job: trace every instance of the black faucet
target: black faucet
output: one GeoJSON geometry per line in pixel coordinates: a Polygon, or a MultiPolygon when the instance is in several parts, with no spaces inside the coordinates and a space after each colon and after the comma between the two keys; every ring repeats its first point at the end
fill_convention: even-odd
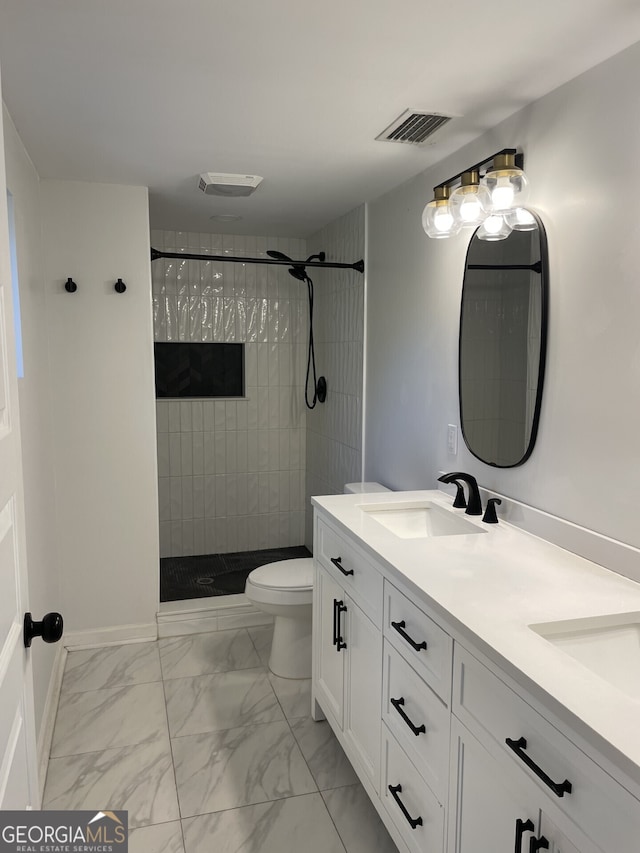
{"type": "Polygon", "coordinates": [[[465,513],[471,515],[482,515],[482,506],[480,494],[476,479],[472,475],[461,472],[453,472],[439,477],[438,481],[448,484],[455,483],[459,480],[463,481],[468,485],[469,495],[465,513]]]}

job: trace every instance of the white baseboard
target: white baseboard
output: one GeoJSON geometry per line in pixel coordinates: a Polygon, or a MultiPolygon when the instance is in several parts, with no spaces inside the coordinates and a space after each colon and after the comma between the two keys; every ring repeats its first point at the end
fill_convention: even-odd
{"type": "Polygon", "coordinates": [[[172,602],[170,610],[163,605],[157,616],[158,630],[158,637],[161,638],[272,624],[273,618],[249,603],[245,595],[219,597],[213,599],[200,599],[181,602],[172,602]]]}
{"type": "Polygon", "coordinates": [[[106,646],[138,642],[153,641],[157,639],[157,626],[154,622],[145,624],[139,624],[127,625],[84,631],[66,632],[63,637],[63,642],[67,650],[75,650],[96,648],[106,646]]]}
{"type": "Polygon", "coordinates": [[[38,775],[40,792],[40,801],[42,802],[55,723],[59,699],[67,654],[67,648],[61,644],[57,647],[44,706],[40,728],[37,740],[38,775]]]}

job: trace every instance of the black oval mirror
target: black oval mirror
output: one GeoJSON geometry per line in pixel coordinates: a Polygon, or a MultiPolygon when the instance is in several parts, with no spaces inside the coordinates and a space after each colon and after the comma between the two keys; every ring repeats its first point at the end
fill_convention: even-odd
{"type": "Polygon", "coordinates": [[[534,214],[535,226],[528,231],[514,230],[505,239],[494,241],[479,240],[476,230],[467,253],[462,296],[459,345],[459,389],[461,426],[465,443],[473,455],[489,465],[507,468],[523,464],[532,452],[537,434],[544,374],[547,326],[548,263],[546,237],[541,220],[534,214]]]}

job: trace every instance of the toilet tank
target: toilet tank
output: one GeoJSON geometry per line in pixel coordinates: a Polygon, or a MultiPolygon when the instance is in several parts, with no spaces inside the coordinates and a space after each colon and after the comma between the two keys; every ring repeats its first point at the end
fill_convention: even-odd
{"type": "Polygon", "coordinates": [[[388,492],[390,490],[381,484],[376,482],[358,482],[354,483],[349,483],[344,485],[344,494],[355,494],[379,492],[388,492]]]}

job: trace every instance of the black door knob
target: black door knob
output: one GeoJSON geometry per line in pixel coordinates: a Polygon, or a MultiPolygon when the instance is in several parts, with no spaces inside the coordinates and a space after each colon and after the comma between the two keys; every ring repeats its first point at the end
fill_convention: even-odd
{"type": "Polygon", "coordinates": [[[52,612],[45,615],[42,621],[38,622],[33,620],[30,611],[24,616],[24,644],[27,648],[31,646],[32,639],[36,637],[42,637],[43,641],[47,643],[55,643],[61,639],[63,631],[63,619],[60,613],[52,612]]]}

